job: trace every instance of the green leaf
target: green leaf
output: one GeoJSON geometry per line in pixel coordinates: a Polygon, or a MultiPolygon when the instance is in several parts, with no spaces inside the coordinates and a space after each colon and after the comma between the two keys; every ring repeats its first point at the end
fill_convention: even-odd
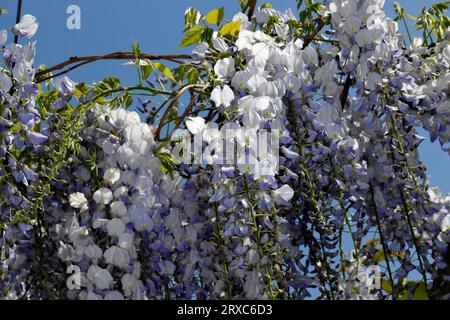
{"type": "Polygon", "coordinates": [[[194,66],[190,64],[186,63],[187,64],[182,64],[175,69],[174,70],[174,74],[177,81],[181,83],[182,82],[187,78],[190,84],[194,84],[198,82],[199,77],[199,73],[198,69],[194,66]]]}
{"type": "Polygon", "coordinates": [[[418,282],[412,281],[408,281],[408,287],[413,288],[415,287],[413,295],[411,296],[412,292],[409,290],[405,290],[403,294],[397,299],[401,300],[406,300],[410,299],[415,300],[424,300],[428,299],[428,297],[426,285],[424,281],[418,282]]]}
{"type": "Polygon", "coordinates": [[[109,104],[111,108],[116,109],[123,108],[127,109],[132,105],[133,101],[133,99],[131,95],[127,92],[126,93],[117,95],[113,97],[113,98],[109,100],[109,104]]]}
{"type": "Polygon", "coordinates": [[[364,247],[373,246],[375,247],[379,245],[380,241],[380,239],[378,238],[373,238],[369,240],[362,246],[364,247]]]}
{"type": "Polygon", "coordinates": [[[392,294],[393,293],[393,289],[391,283],[387,280],[383,278],[381,284],[382,289],[388,293],[388,294],[392,294]]]}
{"type": "Polygon", "coordinates": [[[304,9],[306,10],[301,11],[299,15],[300,19],[301,22],[305,22],[307,19],[311,17],[311,11],[308,9],[304,9]]]}
{"type": "Polygon", "coordinates": [[[194,26],[186,32],[185,36],[184,36],[180,45],[180,49],[200,42],[202,38],[203,30],[204,29],[200,26],[194,26]]]}
{"type": "Polygon", "coordinates": [[[244,12],[248,9],[250,5],[250,1],[248,0],[239,0],[239,1],[241,8],[242,12],[244,12]]]}
{"type": "Polygon", "coordinates": [[[138,60],[141,52],[139,43],[135,41],[133,41],[131,47],[133,54],[136,60],[138,60]]]}
{"type": "Polygon", "coordinates": [[[425,300],[429,297],[428,296],[425,283],[423,282],[421,282],[419,286],[419,287],[416,288],[413,298],[413,300],[425,300]]]}
{"type": "Polygon", "coordinates": [[[324,6],[320,3],[314,3],[316,4],[312,4],[310,7],[310,10],[317,14],[319,14],[319,12],[323,7],[324,6]]]}
{"type": "Polygon", "coordinates": [[[444,1],[446,2],[437,3],[431,6],[431,11],[435,13],[443,13],[448,10],[448,9],[450,5],[450,1],[444,1]]]}
{"type": "Polygon", "coordinates": [[[212,43],[213,37],[216,31],[214,29],[207,27],[205,27],[202,36],[202,41],[209,43],[211,45],[212,43]]]}
{"type": "Polygon", "coordinates": [[[206,16],[206,21],[210,24],[215,24],[219,25],[222,20],[223,20],[224,14],[224,9],[223,7],[219,9],[215,9],[209,12],[206,16]]]}
{"type": "Polygon", "coordinates": [[[127,109],[132,105],[133,101],[133,100],[132,96],[128,93],[126,93],[123,97],[123,107],[127,109]]]}
{"type": "Polygon", "coordinates": [[[200,12],[196,9],[192,7],[189,7],[185,12],[185,24],[184,31],[186,31],[190,29],[199,23],[201,16],[200,12]]]}
{"type": "Polygon", "coordinates": [[[118,78],[114,77],[107,77],[94,86],[96,90],[105,91],[118,88],[121,86],[121,82],[118,78]]]}
{"type": "Polygon", "coordinates": [[[156,156],[160,159],[161,162],[160,167],[163,174],[167,174],[168,172],[172,177],[175,167],[174,162],[171,154],[163,152],[162,153],[158,153],[156,156]]]}
{"type": "Polygon", "coordinates": [[[219,33],[223,36],[228,36],[235,37],[239,34],[240,30],[241,22],[240,20],[236,20],[238,21],[233,21],[224,25],[221,29],[219,33]]]}
{"type": "Polygon", "coordinates": [[[147,79],[148,79],[148,77],[152,74],[153,70],[151,65],[145,65],[141,67],[142,71],[142,76],[144,80],[147,79]]]}
{"type": "Polygon", "coordinates": [[[262,4],[259,8],[260,10],[268,8],[269,9],[273,9],[273,6],[269,3],[266,3],[262,4]]]}
{"type": "Polygon", "coordinates": [[[166,76],[171,80],[174,82],[176,82],[176,81],[170,69],[163,64],[158,62],[157,62],[153,64],[155,68],[166,76]]]}
{"type": "Polygon", "coordinates": [[[83,94],[80,89],[76,88],[74,91],[74,96],[77,97],[81,97],[83,94]]]}
{"type": "MultiPolygon", "coordinates": [[[[385,257],[383,248],[379,248],[375,253],[373,258],[373,262],[376,263],[381,262],[385,260],[385,257]]],[[[389,257],[403,258],[405,254],[404,253],[391,252],[388,254],[388,258],[389,257]]]]}
{"type": "Polygon", "coordinates": [[[192,84],[196,84],[198,82],[199,76],[199,71],[197,69],[193,68],[193,70],[192,68],[189,74],[189,83],[192,84]]]}
{"type": "Polygon", "coordinates": [[[100,105],[104,105],[108,104],[108,102],[104,97],[100,97],[100,98],[96,100],[96,103],[100,105]]]}
{"type": "Polygon", "coordinates": [[[78,89],[83,93],[81,94],[88,95],[89,93],[89,86],[87,84],[83,83],[79,83],[77,86],[77,90],[78,89]]]}
{"type": "Polygon", "coordinates": [[[443,16],[442,19],[442,23],[445,28],[446,28],[450,27],[450,18],[446,16],[443,16]]]}

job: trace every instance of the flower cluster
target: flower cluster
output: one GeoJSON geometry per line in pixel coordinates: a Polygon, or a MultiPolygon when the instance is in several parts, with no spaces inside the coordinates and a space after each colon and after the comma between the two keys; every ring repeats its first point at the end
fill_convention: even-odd
{"type": "MultiPolygon", "coordinates": [[[[39,164],[29,159],[38,159],[42,153],[46,152],[45,143],[48,139],[47,134],[41,124],[41,116],[35,105],[39,90],[38,86],[34,83],[35,69],[34,62],[36,50],[36,42],[31,42],[25,45],[20,45],[15,43],[7,44],[8,36],[8,30],[0,30],[0,43],[4,60],[0,70],[0,211],[0,254],[1,258],[0,271],[1,284],[0,289],[4,296],[12,298],[17,297],[16,292],[21,293],[26,291],[25,284],[19,281],[28,268],[31,257],[34,251],[30,240],[33,228],[27,223],[16,223],[10,224],[16,217],[17,212],[29,209],[35,194],[35,188],[39,181],[39,177],[35,170],[39,164]],[[15,288],[9,287],[10,283],[14,284],[15,288]]],[[[37,31],[38,25],[36,18],[30,15],[24,15],[21,20],[12,30],[17,38],[32,38],[37,31]]]]}
{"type": "Polygon", "coordinates": [[[112,110],[107,107],[98,107],[86,115],[86,123],[79,135],[82,139],[80,154],[74,157],[72,167],[65,173],[72,183],[64,187],[64,192],[69,195],[68,203],[61,203],[52,210],[54,219],[48,222],[58,236],[52,240],[58,243],[58,258],[68,266],[77,266],[82,278],[81,285],[84,290],[68,292],[69,297],[85,299],[136,299],[169,297],[174,286],[182,286],[176,290],[182,298],[193,286],[194,269],[189,261],[195,253],[191,245],[195,248],[198,232],[203,226],[196,218],[198,213],[198,204],[183,190],[180,176],[161,173],[161,160],[154,154],[155,148],[152,128],[141,122],[138,113],[121,110],[112,110]]]}
{"type": "MultiPolygon", "coordinates": [[[[246,128],[247,134],[236,142],[243,144],[249,157],[257,155],[252,137],[258,129],[281,130],[279,168],[270,176],[257,177],[259,166],[273,164],[271,153],[252,162],[256,165],[246,167],[247,172],[232,171],[224,168],[213,168],[215,189],[210,202],[221,201],[221,208],[240,213],[239,200],[251,204],[250,217],[238,216],[245,225],[254,215],[254,230],[263,233],[271,248],[265,252],[257,233],[252,235],[249,250],[255,249],[267,257],[276,256],[275,261],[262,260],[258,266],[259,283],[271,293],[281,291],[294,297],[308,295],[304,288],[318,285],[324,297],[333,298],[339,284],[337,280],[348,275],[355,281],[354,271],[337,271],[349,263],[337,243],[347,228],[354,247],[354,255],[361,258],[351,263],[365,265],[385,260],[384,276],[395,288],[397,280],[406,277],[415,270],[427,281],[427,276],[435,277],[446,265],[440,265],[448,245],[439,237],[440,232],[448,233],[448,227],[431,221],[438,205],[428,196],[425,168],[418,158],[417,148],[423,139],[416,132],[417,126],[429,130],[432,140],[439,138],[444,149],[449,140],[448,66],[446,54],[450,47],[447,41],[441,42],[432,54],[416,39],[410,47],[402,47],[403,36],[399,34],[396,22],[386,17],[382,9],[384,1],[327,1],[321,11],[330,16],[333,31],[315,41],[295,38],[289,31],[294,17],[290,11],[283,13],[270,8],[259,10],[252,21],[239,14],[233,20],[241,20],[241,30],[235,42],[231,43],[220,37],[213,40],[212,46],[202,42],[194,51],[195,57],[217,56],[218,60],[211,67],[221,84],[212,91],[210,100],[225,115],[226,121],[221,121],[222,128],[246,128]],[[288,209],[273,210],[272,203],[287,205],[288,209]],[[278,279],[274,270],[282,267],[284,276],[278,279]],[[378,234],[377,241],[368,242],[371,232],[378,234]],[[286,195],[277,201],[277,188],[286,195]],[[270,285],[275,277],[277,283],[273,289],[270,285]],[[308,268],[304,261],[313,262],[313,266],[308,268]],[[341,261],[334,259],[340,253],[341,261]],[[387,251],[395,253],[393,259],[387,251]],[[362,246],[364,240],[371,244],[362,246]]],[[[222,217],[226,231],[231,216],[222,217]]],[[[253,272],[252,263],[244,261],[248,272],[253,272]]],[[[353,286],[344,286],[351,293],[353,286]]],[[[448,210],[444,209],[443,215],[448,217],[448,210]]]]}
{"type": "MultiPolygon", "coordinates": [[[[194,47],[191,64],[181,66],[197,73],[196,81],[175,92],[167,92],[159,76],[160,90],[153,84],[122,89],[112,77],[90,89],[65,77],[55,80],[54,88],[44,95],[34,82],[34,43],[23,47],[15,44],[3,46],[5,62],[0,74],[0,148],[1,225],[6,231],[0,231],[0,297],[10,299],[249,299],[392,299],[413,297],[422,289],[430,299],[448,285],[450,199],[429,186],[425,165],[420,160],[418,148],[423,139],[418,132],[423,129],[449,153],[450,131],[449,79],[450,51],[449,36],[430,48],[416,38],[408,46],[395,21],[385,16],[382,0],[327,0],[314,8],[318,20],[297,19],[290,10],[282,13],[265,4],[251,18],[239,12],[230,24],[240,27],[236,33],[226,33],[227,27],[194,47]],[[143,121],[139,113],[120,108],[126,101],[120,94],[107,103],[103,96],[130,92],[135,88],[166,94],[174,101],[167,107],[173,109],[181,95],[189,88],[192,98],[181,122],[175,116],[176,130],[160,141],[163,122],[156,128],[143,121]],[[176,163],[170,152],[182,146],[195,163],[176,163]],[[264,141],[260,132],[267,132],[273,141],[264,141]],[[191,141],[191,134],[202,138],[200,143],[191,141]],[[35,107],[40,100],[48,109],[35,107]],[[81,104],[72,108],[75,99],[81,104]]],[[[21,37],[32,37],[37,29],[36,18],[26,14],[12,32],[21,37]]],[[[158,69],[175,82],[173,75],[159,64],[133,62],[139,67],[158,69]]],[[[7,31],[0,31],[0,45],[6,42],[7,31]]],[[[169,108],[160,121],[173,113],[169,108]]]]}

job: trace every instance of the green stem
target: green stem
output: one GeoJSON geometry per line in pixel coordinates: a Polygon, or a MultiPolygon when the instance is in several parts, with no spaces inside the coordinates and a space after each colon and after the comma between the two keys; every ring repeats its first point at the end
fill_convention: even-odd
{"type": "MultiPolygon", "coordinates": [[[[427,277],[418,242],[415,234],[414,227],[410,214],[407,202],[404,195],[403,190],[399,189],[400,194],[407,221],[413,242],[417,253],[422,276],[426,287],[427,285],[427,277]]],[[[397,129],[395,123],[393,116],[391,118],[391,124],[394,135],[398,143],[398,153],[402,156],[407,168],[408,175],[412,178],[415,185],[416,189],[419,193],[423,193],[413,172],[410,165],[399,134],[397,129]]],[[[394,157],[392,145],[391,146],[391,152],[394,161],[394,157]]]]}
{"type": "Polygon", "coordinates": [[[397,296],[396,289],[392,272],[390,267],[390,263],[388,251],[388,248],[385,241],[382,229],[381,221],[379,216],[378,213],[378,207],[375,201],[375,196],[373,186],[371,181],[368,186],[370,186],[371,200],[375,214],[376,221],[381,243],[382,245],[384,260],[385,258],[389,279],[390,283],[391,281],[392,293],[393,299],[396,300],[397,296]]]}
{"type": "MultiPolygon", "coordinates": [[[[294,121],[290,121],[298,140],[297,145],[300,155],[303,160],[302,165],[302,169],[305,179],[304,179],[310,194],[310,200],[313,204],[314,210],[320,222],[325,226],[328,224],[322,214],[315,192],[315,187],[309,172],[308,167],[306,163],[304,158],[304,154],[303,145],[300,140],[301,135],[295,122],[297,118],[291,101],[287,102],[288,110],[290,114],[289,119],[294,121]]],[[[324,240],[323,230],[319,228],[313,223],[314,228],[316,229],[320,236],[320,248],[322,252],[322,260],[325,265],[326,273],[327,280],[329,288],[329,292],[333,300],[335,300],[335,296],[331,279],[331,268],[329,264],[326,256],[326,252],[324,240]]]]}
{"type": "Polygon", "coordinates": [[[411,34],[405,18],[403,15],[402,20],[403,22],[406,30],[407,32],[408,38],[410,42],[411,44],[413,40],[412,41],[412,36],[411,34]]]}
{"type": "Polygon", "coordinates": [[[226,261],[227,256],[225,250],[224,251],[225,246],[224,235],[222,227],[220,223],[220,217],[218,211],[217,204],[214,204],[214,209],[216,217],[215,223],[216,231],[216,237],[218,241],[218,246],[222,256],[223,260],[223,269],[222,271],[224,275],[225,280],[224,284],[226,289],[227,295],[224,299],[231,299],[232,297],[232,284],[229,283],[229,276],[227,260],[226,261]]]}
{"type": "MultiPolygon", "coordinates": [[[[248,182],[245,175],[243,176],[247,199],[249,202],[250,211],[252,222],[253,230],[255,233],[257,244],[258,250],[262,257],[267,256],[264,250],[261,246],[261,231],[257,223],[255,210],[254,205],[250,202],[251,196],[250,194],[248,182]]],[[[273,301],[278,295],[273,291],[272,286],[272,279],[273,275],[266,264],[263,268],[265,273],[266,281],[269,292],[270,297],[273,301]]]]}

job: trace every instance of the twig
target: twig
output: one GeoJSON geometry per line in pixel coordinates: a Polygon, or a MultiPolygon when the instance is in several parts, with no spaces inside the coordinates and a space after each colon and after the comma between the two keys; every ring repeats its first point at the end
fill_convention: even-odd
{"type": "Polygon", "coordinates": [[[40,83],[44,82],[53,78],[55,78],[68,73],[80,67],[94,61],[85,61],[81,63],[80,63],[69,68],[65,70],[55,74],[52,74],[46,77],[42,78],[38,78],[36,77],[35,83],[40,83]]]}
{"type": "Polygon", "coordinates": [[[382,245],[383,255],[386,262],[386,265],[390,283],[391,283],[392,291],[392,296],[395,301],[397,297],[396,289],[394,281],[393,274],[390,267],[390,262],[388,248],[384,237],[380,218],[378,214],[378,207],[375,200],[375,194],[372,182],[369,183],[370,189],[370,195],[375,215],[376,223],[380,238],[380,241],[382,245]]]}
{"type": "MultiPolygon", "coordinates": [[[[405,212],[406,218],[410,231],[414,246],[416,250],[421,271],[420,272],[424,281],[426,287],[428,283],[425,266],[422,260],[423,259],[416,236],[414,230],[414,226],[410,215],[410,211],[407,204],[403,189],[399,187],[399,192],[401,197],[403,208],[405,212]]],[[[393,133],[394,137],[396,138],[399,145],[395,150],[404,158],[405,164],[407,169],[407,173],[411,176],[414,181],[415,186],[417,191],[420,192],[420,187],[408,161],[407,154],[402,143],[400,139],[400,135],[398,131],[394,119],[393,115],[390,120],[393,133]]],[[[394,150],[394,146],[390,144],[392,161],[395,162],[394,150]]]]}
{"type": "Polygon", "coordinates": [[[327,24],[322,19],[318,19],[319,23],[316,29],[309,37],[305,39],[303,46],[303,49],[307,48],[309,45],[315,38],[325,26],[327,24]]]}
{"type": "MultiPolygon", "coordinates": [[[[22,4],[22,0],[18,0],[18,4],[16,16],[16,24],[18,24],[19,23],[21,18],[22,4]]],[[[19,39],[19,36],[16,34],[14,38],[14,44],[17,44],[19,39]]]]}
{"type": "Polygon", "coordinates": [[[175,126],[171,132],[166,138],[167,140],[171,140],[170,139],[174,133],[181,125],[186,117],[188,116],[192,109],[195,103],[198,98],[198,94],[192,96],[189,104],[180,118],[175,126]]]}
{"type": "Polygon", "coordinates": [[[341,106],[342,110],[343,110],[347,101],[350,89],[350,88],[353,84],[353,80],[350,75],[347,75],[347,76],[342,93],[340,97],[341,106]]]}
{"type": "MultiPolygon", "coordinates": [[[[132,52],[119,52],[121,51],[102,55],[85,56],[77,57],[72,57],[67,60],[63,62],[40,72],[36,73],[36,77],[40,82],[44,81],[69,72],[86,64],[101,60],[131,60],[136,58],[132,52]],[[75,65],[68,69],[61,72],[56,75],[52,75],[45,78],[45,80],[40,79],[39,78],[52,72],[66,68],[71,65],[75,65]]],[[[191,55],[186,54],[172,55],[158,55],[142,53],[139,56],[140,59],[157,60],[166,60],[178,63],[182,63],[178,59],[192,59],[191,55]]]]}
{"type": "Polygon", "coordinates": [[[175,96],[165,111],[161,119],[160,118],[160,123],[156,131],[154,137],[157,142],[160,138],[160,134],[165,121],[169,114],[180,98],[187,90],[195,88],[200,88],[204,89],[209,85],[207,84],[191,84],[185,86],[179,90],[174,92],[176,94],[175,96]]]}
{"type": "Polygon", "coordinates": [[[258,0],[252,0],[251,4],[250,5],[248,15],[248,19],[251,20],[253,16],[255,9],[257,1],[258,0]]]}

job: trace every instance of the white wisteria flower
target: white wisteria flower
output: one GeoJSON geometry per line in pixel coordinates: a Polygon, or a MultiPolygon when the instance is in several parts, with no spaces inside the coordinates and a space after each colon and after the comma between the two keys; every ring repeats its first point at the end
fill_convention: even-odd
{"type": "Polygon", "coordinates": [[[0,91],[7,92],[11,89],[13,83],[12,82],[11,78],[4,73],[0,72],[0,91]]]}
{"type": "Polygon", "coordinates": [[[93,283],[94,283],[97,289],[104,290],[109,289],[112,284],[113,284],[113,280],[114,280],[109,271],[100,267],[95,265],[91,265],[87,273],[87,278],[93,283]]]}
{"type": "Polygon", "coordinates": [[[71,206],[72,207],[78,209],[82,212],[86,211],[88,208],[88,202],[84,194],[79,192],[75,193],[74,193],[69,196],[69,202],[71,206]]]}
{"type": "Polygon", "coordinates": [[[204,118],[200,117],[188,117],[186,121],[186,125],[190,133],[194,135],[201,133],[206,127],[206,123],[204,118]]]}
{"type": "Polygon", "coordinates": [[[115,301],[121,301],[125,299],[123,295],[118,291],[109,291],[104,298],[104,300],[115,301]]]}
{"type": "Polygon", "coordinates": [[[126,227],[124,222],[121,219],[115,218],[107,222],[106,227],[109,236],[119,236],[124,232],[126,227]]]}
{"type": "Polygon", "coordinates": [[[0,45],[2,45],[6,43],[7,42],[8,34],[7,30],[0,30],[0,45]]]}
{"type": "Polygon", "coordinates": [[[134,275],[128,273],[124,275],[121,279],[122,288],[125,295],[126,296],[136,297],[136,298],[140,296],[141,283],[140,282],[134,275]]]}
{"type": "Polygon", "coordinates": [[[334,139],[341,138],[345,136],[345,132],[342,126],[338,123],[341,119],[339,111],[331,104],[324,104],[320,109],[316,117],[316,121],[320,123],[325,127],[325,131],[330,138],[334,139]]]}
{"type": "Polygon", "coordinates": [[[278,200],[282,200],[284,202],[288,202],[293,198],[294,194],[294,190],[288,185],[284,185],[282,186],[276,190],[273,191],[273,196],[276,201],[278,200]]]}
{"type": "Polygon", "coordinates": [[[229,86],[228,85],[224,85],[223,89],[219,87],[219,86],[214,89],[211,94],[211,101],[214,102],[215,106],[218,107],[223,106],[227,108],[231,106],[231,102],[233,101],[235,97],[233,92],[229,86]]]}
{"type": "Polygon", "coordinates": [[[111,247],[105,251],[104,255],[105,261],[109,264],[115,265],[116,266],[120,268],[123,268],[129,264],[130,260],[130,256],[127,250],[116,246],[111,247]]]}
{"type": "Polygon", "coordinates": [[[101,249],[101,248],[94,244],[93,244],[84,248],[84,254],[90,259],[95,261],[101,259],[103,256],[103,252],[101,249]]]}
{"type": "Polygon", "coordinates": [[[36,17],[33,16],[29,14],[25,14],[21,19],[19,23],[14,26],[13,31],[15,34],[21,37],[26,37],[30,39],[31,38],[36,34],[39,24],[36,17]]]}
{"type": "Polygon", "coordinates": [[[217,50],[221,52],[227,51],[229,48],[225,41],[222,37],[218,37],[213,40],[213,47],[217,50]]]}
{"type": "Polygon", "coordinates": [[[105,173],[103,177],[105,182],[110,185],[113,185],[120,180],[121,174],[121,170],[113,167],[114,168],[109,168],[105,173]]]}
{"type": "Polygon", "coordinates": [[[76,83],[74,82],[66,76],[64,77],[62,77],[55,80],[55,87],[58,91],[59,92],[64,94],[65,95],[69,95],[73,93],[76,87],[76,83]]]}
{"type": "Polygon", "coordinates": [[[128,210],[124,202],[122,201],[114,201],[110,206],[110,210],[111,214],[115,217],[123,217],[127,215],[127,212],[128,210]]]}
{"type": "Polygon", "coordinates": [[[231,58],[225,58],[216,62],[214,69],[216,76],[220,79],[226,79],[231,76],[233,76],[236,70],[235,69],[235,63],[233,59],[231,58]]]}
{"type": "Polygon", "coordinates": [[[127,250],[131,248],[133,244],[134,238],[134,237],[132,233],[123,233],[119,236],[118,240],[118,244],[120,248],[127,249],[127,250]]]}
{"type": "Polygon", "coordinates": [[[101,188],[94,193],[93,198],[97,204],[101,204],[106,205],[110,203],[113,199],[113,194],[111,190],[107,188],[101,188]]]}

